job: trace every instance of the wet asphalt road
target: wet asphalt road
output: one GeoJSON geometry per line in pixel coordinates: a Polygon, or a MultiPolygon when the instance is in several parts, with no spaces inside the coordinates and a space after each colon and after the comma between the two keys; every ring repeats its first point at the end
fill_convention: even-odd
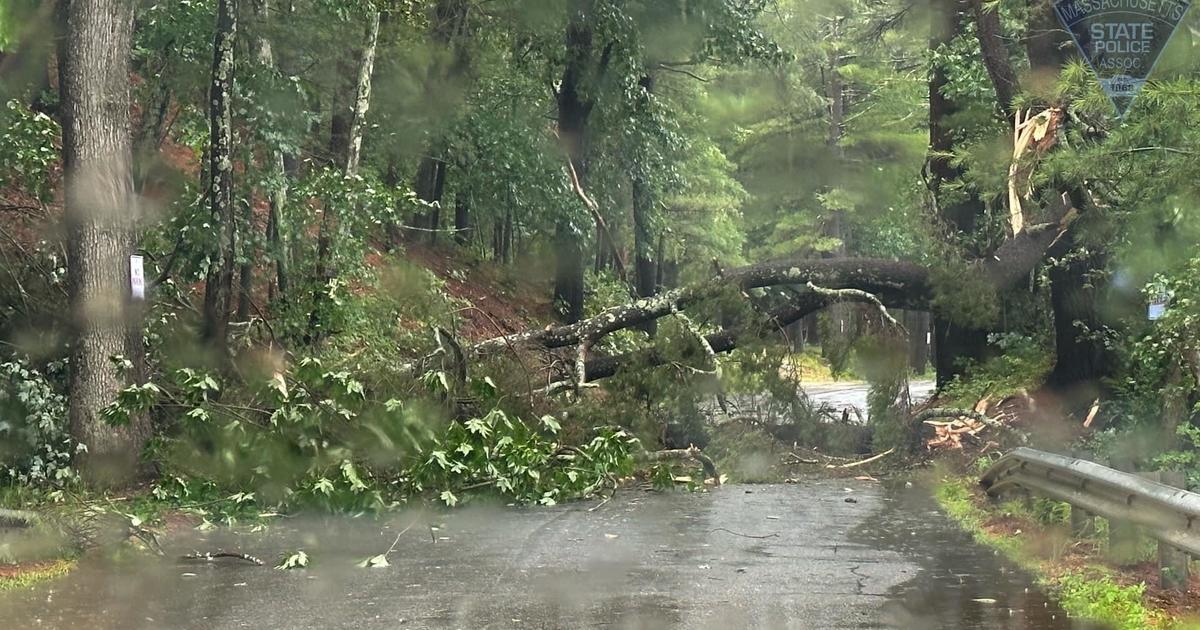
{"type": "Polygon", "coordinates": [[[584,503],[548,508],[470,508],[437,515],[400,515],[391,520],[292,518],[264,532],[238,535],[222,530],[168,540],[168,558],[85,561],[68,577],[28,590],[0,593],[0,628],[1004,628],[1069,628],[1064,616],[1020,575],[937,515],[926,492],[897,485],[888,491],[875,482],[823,480],[790,485],[728,486],[705,493],[623,491],[607,504],[584,503]],[[235,560],[207,563],[179,559],[187,550],[240,550],[271,560],[300,547],[312,558],[308,570],[279,571],[235,560]],[[388,568],[357,568],[355,563],[386,549],[396,539],[388,568]]]}
{"type": "MultiPolygon", "coordinates": [[[[864,419],[868,416],[867,397],[869,389],[869,383],[858,381],[839,381],[835,382],[806,383],[801,386],[810,400],[819,405],[827,405],[839,411],[847,407],[857,409],[864,419]]],[[[914,403],[923,401],[931,396],[935,388],[935,382],[924,380],[918,380],[909,382],[909,393],[914,403]]]]}

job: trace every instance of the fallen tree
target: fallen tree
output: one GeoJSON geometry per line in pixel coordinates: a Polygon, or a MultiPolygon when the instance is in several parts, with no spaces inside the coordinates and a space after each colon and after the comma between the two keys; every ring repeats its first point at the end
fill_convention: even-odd
{"type": "MultiPolygon", "coordinates": [[[[929,267],[911,262],[882,259],[816,259],[788,258],[723,271],[707,282],[685,286],[656,296],[609,308],[593,317],[578,322],[489,339],[475,345],[469,350],[472,356],[489,355],[511,347],[534,346],[551,349],[595,341],[608,334],[671,315],[731,288],[744,291],[775,286],[806,285],[836,289],[852,288],[874,295],[884,306],[917,310],[930,308],[934,290],[929,267]]],[[[1026,277],[1044,258],[1048,249],[1065,233],[1077,215],[1068,197],[1063,195],[1047,208],[1047,221],[1029,227],[1007,240],[990,256],[967,263],[963,271],[976,276],[998,291],[1012,287],[1026,277]]]]}
{"type": "MultiPolygon", "coordinates": [[[[763,311],[769,325],[758,331],[721,330],[696,337],[707,354],[712,355],[733,351],[745,335],[758,338],[838,301],[856,301],[875,305],[888,319],[886,307],[933,311],[935,291],[931,268],[914,262],[880,259],[792,259],[770,261],[724,271],[718,269],[709,281],[685,286],[630,303],[608,308],[593,317],[574,323],[502,336],[477,343],[465,353],[476,359],[520,348],[556,349],[576,346],[574,379],[553,383],[542,391],[550,393],[571,385],[578,386],[616,374],[622,366],[655,366],[670,362],[657,348],[651,347],[616,356],[588,357],[592,346],[607,335],[668,316],[680,316],[685,309],[734,289],[750,299],[752,291],[773,287],[790,287],[795,295],[784,304],[763,311]]],[[[1067,232],[1078,213],[1064,193],[1042,210],[1043,222],[1027,226],[999,246],[990,256],[967,262],[960,271],[998,295],[1020,283],[1043,261],[1048,250],[1067,232]]],[[[750,300],[757,309],[762,299],[750,300]]]]}

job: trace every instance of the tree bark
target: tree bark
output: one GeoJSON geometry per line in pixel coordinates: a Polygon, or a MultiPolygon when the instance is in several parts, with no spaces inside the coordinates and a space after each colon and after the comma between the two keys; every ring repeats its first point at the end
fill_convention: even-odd
{"type": "Polygon", "coordinates": [[[925,311],[906,311],[910,318],[906,325],[909,335],[909,345],[910,349],[909,358],[910,368],[917,373],[923,373],[928,366],[930,351],[929,339],[930,325],[930,314],[925,311]]]}
{"type": "Polygon", "coordinates": [[[466,246],[470,244],[471,232],[470,209],[469,194],[460,190],[455,197],[455,224],[454,239],[457,244],[461,246],[466,246]]]}
{"type": "MultiPolygon", "coordinates": [[[[643,168],[634,167],[630,175],[632,195],[632,210],[634,241],[635,292],[638,297],[643,298],[653,297],[657,292],[657,267],[654,254],[655,241],[651,229],[651,222],[654,209],[654,195],[643,168]]],[[[646,74],[640,79],[639,84],[643,91],[639,96],[639,106],[649,109],[651,95],[654,87],[654,75],[646,74]]],[[[650,321],[639,327],[652,337],[656,331],[656,322],[650,321]]]]}
{"type": "MultiPolygon", "coordinates": [[[[444,192],[445,172],[448,165],[441,158],[433,155],[425,155],[420,160],[416,179],[414,183],[414,191],[418,199],[428,204],[440,206],[444,192]]],[[[435,230],[439,221],[436,207],[431,207],[425,211],[418,211],[414,217],[414,227],[424,230],[435,230]]],[[[437,232],[429,232],[431,243],[435,241],[434,236],[437,232]]],[[[439,148],[431,147],[431,151],[439,153],[439,148]]]]}
{"type": "Polygon", "coordinates": [[[210,125],[209,164],[210,187],[208,194],[212,222],[217,232],[216,242],[211,249],[209,270],[206,277],[203,316],[203,339],[223,358],[226,349],[237,231],[236,218],[233,211],[232,114],[232,97],[236,27],[236,13],[231,0],[219,0],[214,38],[214,55],[209,96],[209,121],[210,125]]]}
{"type": "Polygon", "coordinates": [[[976,25],[975,30],[983,62],[995,91],[998,105],[1006,120],[1011,119],[1013,100],[1018,89],[1017,77],[1011,63],[1008,49],[1004,41],[1002,27],[998,10],[994,7],[989,8],[984,6],[984,0],[970,0],[976,25]]]}
{"type": "Polygon", "coordinates": [[[141,376],[143,356],[140,309],[130,301],[130,256],[136,245],[137,203],[132,191],[129,76],[134,7],[130,0],[72,0],[63,10],[65,36],[60,41],[60,67],[69,291],[73,330],[69,390],[71,435],[87,449],[76,454],[76,464],[85,481],[94,485],[120,485],[133,480],[139,455],[151,431],[148,417],[137,415],[125,426],[112,426],[103,419],[100,409],[113,402],[119,390],[141,376]],[[133,370],[123,373],[111,359],[120,355],[133,362],[133,370]]]}
{"type": "Polygon", "coordinates": [[[368,9],[366,36],[359,63],[355,94],[349,130],[349,136],[344,172],[348,176],[356,176],[360,165],[366,115],[370,105],[372,82],[380,25],[380,14],[377,9],[368,9]]]}
{"type": "MultiPolygon", "coordinates": [[[[953,164],[950,156],[953,150],[955,125],[953,119],[958,110],[957,105],[943,93],[949,82],[947,71],[941,64],[933,64],[929,83],[929,101],[930,155],[928,161],[931,191],[939,218],[957,235],[971,235],[975,231],[977,219],[983,212],[983,205],[976,195],[963,191],[952,191],[950,185],[964,176],[962,168],[953,164]]],[[[966,361],[982,361],[988,354],[987,336],[990,331],[953,322],[942,316],[936,316],[934,328],[937,339],[935,359],[938,387],[943,387],[962,372],[966,361]]],[[[930,51],[935,51],[949,44],[963,32],[962,15],[969,7],[968,0],[932,0],[930,51]]],[[[969,251],[978,257],[983,252],[969,251]]]]}
{"type": "MultiPolygon", "coordinates": [[[[653,195],[647,182],[639,175],[635,175],[631,180],[634,230],[635,280],[636,295],[641,298],[649,298],[657,294],[657,276],[658,272],[653,250],[655,240],[651,232],[651,215],[653,211],[653,195]]],[[[656,326],[651,322],[642,327],[643,331],[652,336],[656,333],[656,326]]]]}

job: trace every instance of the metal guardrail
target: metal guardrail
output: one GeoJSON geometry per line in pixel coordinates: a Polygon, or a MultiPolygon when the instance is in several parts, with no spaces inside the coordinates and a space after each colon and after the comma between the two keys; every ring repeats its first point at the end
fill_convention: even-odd
{"type": "Polygon", "coordinates": [[[1015,490],[1024,490],[1037,495],[1066,502],[1081,510],[1113,521],[1136,524],[1147,534],[1162,543],[1200,557],[1200,495],[1188,491],[1084,460],[1021,447],[1000,458],[982,476],[981,483],[991,497],[1015,490]]]}

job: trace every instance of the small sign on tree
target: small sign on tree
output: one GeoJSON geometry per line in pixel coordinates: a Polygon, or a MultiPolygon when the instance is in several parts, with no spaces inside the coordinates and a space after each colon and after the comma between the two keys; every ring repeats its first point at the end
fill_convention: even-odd
{"type": "Polygon", "coordinates": [[[145,296],[144,262],[142,255],[130,255],[130,277],[131,295],[134,300],[144,300],[145,296]]]}
{"type": "Polygon", "coordinates": [[[1153,321],[1160,319],[1164,316],[1169,305],[1170,297],[1169,293],[1165,290],[1159,290],[1151,299],[1148,306],[1148,320],[1153,321]]]}

